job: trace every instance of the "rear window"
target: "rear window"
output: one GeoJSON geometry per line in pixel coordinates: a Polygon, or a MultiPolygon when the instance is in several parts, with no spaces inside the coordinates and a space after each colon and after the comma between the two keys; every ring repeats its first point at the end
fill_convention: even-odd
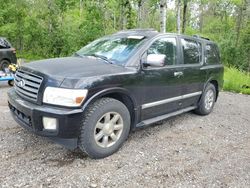
{"type": "Polygon", "coordinates": [[[217,46],[214,44],[206,44],[205,51],[205,62],[208,64],[216,64],[220,63],[219,51],[217,46]]]}
{"type": "Polygon", "coordinates": [[[198,42],[194,40],[188,39],[181,39],[181,41],[183,52],[184,64],[199,64],[201,59],[201,43],[198,42]]]}
{"type": "Polygon", "coordinates": [[[4,38],[0,38],[0,49],[12,48],[11,47],[11,46],[9,42],[5,39],[4,38]]]}

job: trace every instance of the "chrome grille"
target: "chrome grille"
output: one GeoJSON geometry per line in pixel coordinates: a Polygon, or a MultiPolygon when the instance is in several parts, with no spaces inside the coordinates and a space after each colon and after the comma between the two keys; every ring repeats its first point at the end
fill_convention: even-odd
{"type": "Polygon", "coordinates": [[[37,101],[39,89],[42,82],[43,78],[32,73],[21,70],[17,70],[16,74],[15,75],[15,89],[16,91],[20,96],[33,101],[37,101]]]}

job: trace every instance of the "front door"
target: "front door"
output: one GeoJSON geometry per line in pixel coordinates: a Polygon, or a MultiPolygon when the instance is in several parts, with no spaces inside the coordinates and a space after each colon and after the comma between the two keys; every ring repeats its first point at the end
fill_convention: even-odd
{"type": "MultiPolygon", "coordinates": [[[[143,76],[142,88],[144,89],[144,93],[142,97],[141,115],[141,120],[145,120],[168,113],[175,111],[179,109],[179,100],[177,99],[181,97],[182,90],[182,86],[180,70],[181,68],[177,64],[178,61],[177,56],[178,52],[177,43],[177,39],[174,37],[162,37],[155,40],[144,55],[143,57],[152,54],[161,54],[166,55],[165,64],[164,66],[160,67],[147,66],[147,67],[144,66],[141,73],[143,76]]],[[[144,57],[142,61],[146,61],[144,57]]]]}

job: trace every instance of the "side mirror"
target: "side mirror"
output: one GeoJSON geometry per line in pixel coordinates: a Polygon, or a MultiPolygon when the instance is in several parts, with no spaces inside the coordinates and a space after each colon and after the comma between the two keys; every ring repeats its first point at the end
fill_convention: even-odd
{"type": "Polygon", "coordinates": [[[165,64],[166,55],[160,54],[149,54],[147,57],[147,59],[145,63],[144,64],[145,66],[160,67],[164,66],[165,64]]]}

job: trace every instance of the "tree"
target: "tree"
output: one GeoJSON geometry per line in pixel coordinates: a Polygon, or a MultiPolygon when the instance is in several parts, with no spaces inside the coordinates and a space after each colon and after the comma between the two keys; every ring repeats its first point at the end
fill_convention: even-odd
{"type": "Polygon", "coordinates": [[[143,4],[142,0],[138,0],[137,4],[138,4],[137,20],[137,27],[139,27],[140,29],[142,22],[141,24],[142,20],[142,2],[143,4]]]}
{"type": "Polygon", "coordinates": [[[177,29],[176,29],[179,34],[180,34],[181,31],[181,27],[180,29],[181,25],[181,14],[180,16],[181,12],[181,0],[178,0],[177,3],[177,29]]]}
{"type": "Polygon", "coordinates": [[[160,32],[165,33],[166,31],[166,22],[167,6],[167,0],[160,0],[160,32]]]}
{"type": "Polygon", "coordinates": [[[244,18],[244,11],[246,11],[247,7],[246,9],[246,4],[247,4],[246,0],[242,0],[240,4],[237,8],[237,13],[236,28],[236,42],[235,46],[237,47],[239,42],[240,35],[241,25],[242,27],[242,22],[244,18]]]}
{"type": "Polygon", "coordinates": [[[219,44],[221,55],[222,63],[244,70],[250,70],[250,45],[250,2],[247,0],[174,0],[169,1],[165,0],[99,0],[95,1],[91,0],[10,0],[0,0],[0,36],[7,37],[10,41],[17,49],[18,57],[22,57],[33,60],[42,58],[57,57],[70,55],[91,41],[97,38],[107,34],[113,33],[119,30],[138,27],[143,28],[153,28],[158,29],[162,32],[178,32],[185,33],[190,35],[197,34],[207,37],[219,44]],[[175,3],[174,10],[172,4],[168,6],[168,3],[175,3]]]}
{"type": "Polygon", "coordinates": [[[187,12],[188,0],[184,0],[183,3],[183,12],[182,27],[182,33],[185,33],[187,18],[187,12]]]}

